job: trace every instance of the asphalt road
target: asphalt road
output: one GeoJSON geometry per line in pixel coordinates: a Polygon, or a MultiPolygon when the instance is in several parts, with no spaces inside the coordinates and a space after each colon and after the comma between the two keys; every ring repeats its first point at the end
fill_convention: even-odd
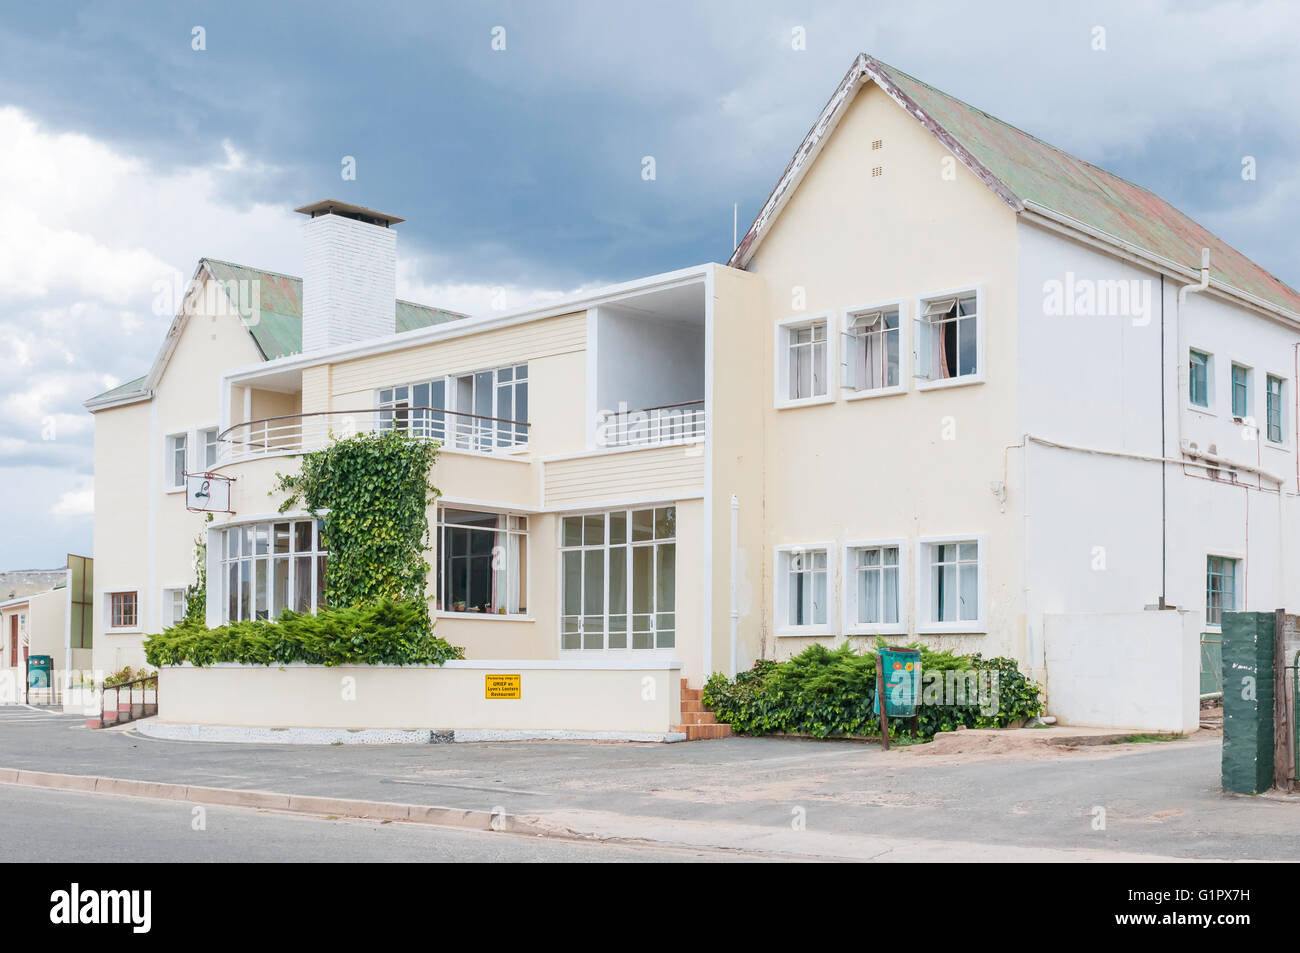
{"type": "Polygon", "coordinates": [[[1220,748],[1217,734],[1177,742],[1061,750],[1045,757],[943,758],[898,748],[886,754],[869,745],[751,738],[665,745],[567,742],[358,746],[233,745],[152,740],[126,731],[88,731],[74,717],[0,708],[0,767],[289,793],[370,799],[532,815],[582,830],[619,831],[667,842],[725,844],[787,849],[766,836],[805,830],[833,847],[837,838],[902,837],[922,840],[932,849],[971,844],[1131,858],[1134,854],[1192,859],[1300,860],[1300,802],[1224,796],[1219,790],[1220,748]]]}
{"type": "Polygon", "coordinates": [[[757,858],[734,852],[611,845],[525,835],[476,831],[400,822],[389,823],[219,807],[203,808],[202,829],[195,830],[195,806],[180,802],[47,790],[0,784],[0,862],[404,862],[435,863],[630,862],[744,862],[757,858]]]}

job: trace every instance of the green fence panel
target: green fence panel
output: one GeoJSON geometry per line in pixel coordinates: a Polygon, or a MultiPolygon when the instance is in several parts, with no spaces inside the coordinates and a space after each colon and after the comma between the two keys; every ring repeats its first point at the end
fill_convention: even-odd
{"type": "Polygon", "coordinates": [[[1274,613],[1248,612],[1224,612],[1222,628],[1222,676],[1224,719],[1222,761],[1222,790],[1234,793],[1257,794],[1271,787],[1274,766],[1273,747],[1273,673],[1274,613]]]}
{"type": "Polygon", "coordinates": [[[1221,640],[1217,635],[1203,634],[1201,641],[1200,693],[1204,695],[1222,692],[1222,663],[1221,640]]]}

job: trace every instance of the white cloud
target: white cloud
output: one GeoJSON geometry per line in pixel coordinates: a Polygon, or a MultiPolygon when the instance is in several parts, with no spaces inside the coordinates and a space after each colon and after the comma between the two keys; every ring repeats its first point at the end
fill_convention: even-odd
{"type": "Polygon", "coordinates": [[[93,478],[86,477],[79,480],[76,488],[62,493],[59,498],[50,509],[50,513],[56,518],[64,519],[88,517],[93,514],[94,504],[93,478]]]}

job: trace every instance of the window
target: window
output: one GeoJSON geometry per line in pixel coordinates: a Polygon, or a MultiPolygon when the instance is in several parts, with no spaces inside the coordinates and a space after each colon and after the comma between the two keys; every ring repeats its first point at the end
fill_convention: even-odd
{"type": "Polygon", "coordinates": [[[900,384],[900,319],[898,306],[850,314],[842,338],[842,387],[858,392],[877,391],[898,388],[900,384]]]}
{"type": "Polygon", "coordinates": [[[775,612],[779,634],[792,635],[814,635],[829,634],[831,592],[828,557],[830,547],[827,543],[810,545],[779,547],[776,552],[777,559],[775,612]]]}
{"type": "Polygon", "coordinates": [[[184,620],[187,613],[187,590],[183,587],[163,589],[162,596],[163,628],[169,628],[184,620]]]}
{"type": "Polygon", "coordinates": [[[524,363],[413,384],[381,389],[378,394],[381,430],[394,429],[409,430],[414,436],[442,441],[461,449],[488,450],[526,445],[528,440],[528,365],[524,363]]]}
{"type": "Polygon", "coordinates": [[[845,572],[845,632],[902,630],[901,558],[901,544],[892,542],[880,545],[862,545],[850,544],[846,549],[845,572]]]}
{"type": "Polygon", "coordinates": [[[1266,379],[1266,416],[1267,438],[1270,442],[1280,444],[1284,442],[1283,416],[1283,407],[1284,381],[1280,378],[1269,374],[1266,379]]]}
{"type": "Polygon", "coordinates": [[[164,483],[166,488],[171,489],[185,488],[185,475],[187,468],[187,450],[188,438],[187,434],[173,434],[166,438],[166,448],[164,464],[164,483]]]}
{"type": "Polygon", "coordinates": [[[326,604],[327,543],[321,521],[300,519],[242,525],[220,531],[222,601],[224,621],[277,618],[287,609],[299,612],[312,612],[326,604]]]}
{"type": "Polygon", "coordinates": [[[916,376],[928,382],[965,377],[978,378],[980,359],[979,295],[974,290],[922,300],[916,323],[916,376]]]}
{"type": "Polygon", "coordinates": [[[109,593],[110,605],[110,628],[138,628],[138,594],[134,591],[109,593]]]}
{"type": "Polygon", "coordinates": [[[1210,358],[1208,354],[1192,349],[1189,353],[1189,402],[1193,405],[1204,408],[1208,408],[1209,402],[1210,358]]]}
{"type": "Polygon", "coordinates": [[[202,465],[205,471],[210,469],[216,465],[217,461],[218,442],[217,437],[219,432],[217,428],[209,428],[198,431],[197,443],[202,465]]]}
{"type": "Polygon", "coordinates": [[[567,650],[630,650],[672,649],[675,645],[675,506],[564,516],[561,522],[561,567],[562,583],[561,648],[567,650]]]}
{"type": "Polygon", "coordinates": [[[1238,559],[1210,555],[1207,559],[1206,606],[1206,622],[1210,625],[1221,625],[1223,611],[1233,611],[1237,608],[1236,599],[1236,579],[1238,559]]]}
{"type": "Polygon", "coordinates": [[[801,402],[821,402],[829,399],[830,343],[830,317],[788,319],[776,325],[776,392],[778,406],[787,406],[801,402]]]}
{"type": "Polygon", "coordinates": [[[918,630],[924,632],[985,632],[984,543],[982,538],[940,537],[922,541],[918,548],[918,593],[917,600],[918,630]]]}
{"type": "Polygon", "coordinates": [[[1249,415],[1251,372],[1247,367],[1234,363],[1231,367],[1231,395],[1232,413],[1235,418],[1245,419],[1249,415]]]}
{"type": "Polygon", "coordinates": [[[527,614],[527,517],[440,507],[438,515],[437,609],[444,612],[510,615],[527,614]]]}

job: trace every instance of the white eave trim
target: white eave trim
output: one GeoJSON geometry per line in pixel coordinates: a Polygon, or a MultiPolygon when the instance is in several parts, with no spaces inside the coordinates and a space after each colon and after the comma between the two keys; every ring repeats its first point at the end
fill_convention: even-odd
{"type": "Polygon", "coordinates": [[[533,310],[483,318],[468,318],[348,344],[306,354],[298,354],[226,371],[222,376],[227,382],[236,383],[272,373],[346,361],[441,341],[450,340],[492,330],[585,311],[590,308],[648,292],[703,282],[716,264],[709,263],[605,287],[589,295],[567,299],[533,310]]]}
{"type": "Polygon", "coordinates": [[[103,410],[151,400],[154,395],[152,390],[145,391],[103,400],[90,399],[83,402],[83,406],[92,413],[103,410]]]}

